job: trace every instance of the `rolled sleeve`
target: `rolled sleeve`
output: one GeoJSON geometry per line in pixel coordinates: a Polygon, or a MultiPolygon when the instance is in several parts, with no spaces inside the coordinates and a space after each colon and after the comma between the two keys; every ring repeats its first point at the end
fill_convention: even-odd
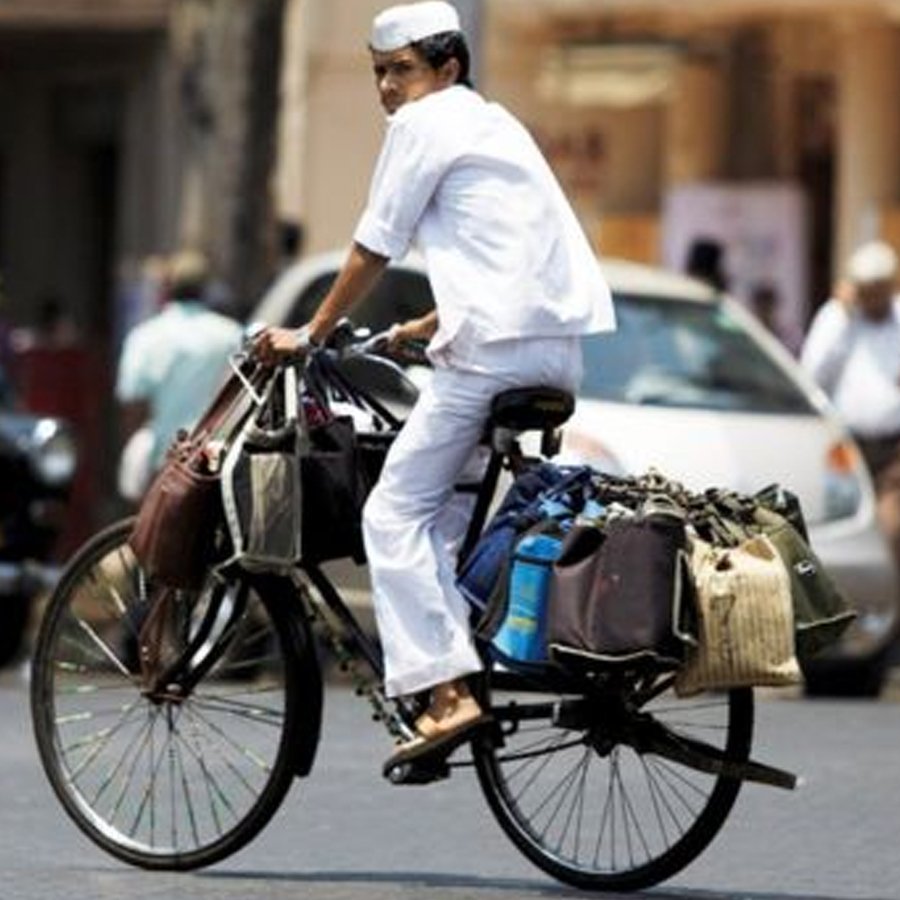
{"type": "Polygon", "coordinates": [[[391,224],[379,218],[374,210],[367,208],[356,227],[353,237],[354,241],[374,253],[387,258],[396,259],[402,258],[408,250],[412,235],[407,233],[401,233],[392,228],[391,224]]]}
{"type": "Polygon", "coordinates": [[[419,221],[450,162],[444,143],[430,135],[424,118],[413,109],[418,103],[412,103],[395,115],[389,126],[372,179],[367,205],[354,233],[354,240],[374,253],[394,259],[404,256],[415,236],[419,221]]]}

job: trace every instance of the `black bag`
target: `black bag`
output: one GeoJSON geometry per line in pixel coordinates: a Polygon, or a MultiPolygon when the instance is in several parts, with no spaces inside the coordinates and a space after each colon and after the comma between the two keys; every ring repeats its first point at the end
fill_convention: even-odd
{"type": "Polygon", "coordinates": [[[303,504],[303,562],[315,564],[341,558],[351,558],[360,565],[366,561],[362,532],[362,511],[367,498],[379,478],[387,453],[401,423],[370,395],[347,378],[333,359],[326,354],[315,354],[309,359],[304,376],[304,389],[321,409],[329,411],[321,423],[310,427],[308,447],[300,463],[303,504]],[[351,417],[331,414],[330,409],[338,401],[348,404],[378,423],[382,431],[358,432],[351,417]]]}
{"type": "Polygon", "coordinates": [[[362,507],[377,477],[387,449],[370,444],[365,453],[361,450],[352,419],[348,417],[337,417],[309,430],[309,451],[300,458],[303,533],[302,554],[304,562],[317,563],[349,556],[359,563],[365,562],[361,522],[362,507]],[[378,449],[384,449],[379,457],[378,449]]]}
{"type": "Polygon", "coordinates": [[[547,637],[551,658],[563,664],[576,664],[580,666],[652,664],[674,669],[683,661],[687,643],[691,640],[686,631],[686,615],[690,600],[690,581],[686,570],[684,522],[674,516],[658,512],[610,520],[603,528],[576,524],[567,536],[552,574],[547,629],[547,637]]]}

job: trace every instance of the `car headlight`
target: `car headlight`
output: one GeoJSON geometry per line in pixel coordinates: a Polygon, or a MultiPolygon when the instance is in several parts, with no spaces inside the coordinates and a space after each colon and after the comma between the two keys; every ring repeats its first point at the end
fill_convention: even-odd
{"type": "Polygon", "coordinates": [[[824,516],[825,522],[854,516],[859,508],[862,497],[861,476],[862,462],[854,445],[848,439],[829,446],[826,456],[824,492],[825,493],[824,516]]]}
{"type": "Polygon", "coordinates": [[[626,475],[625,469],[618,457],[603,443],[591,435],[573,428],[564,428],[562,447],[556,461],[563,464],[587,464],[602,472],[613,475],[626,475]]]}
{"type": "Polygon", "coordinates": [[[28,449],[29,462],[35,477],[48,486],[59,487],[71,480],[75,472],[77,456],[74,440],[70,432],[57,421],[50,419],[41,419],[36,423],[32,436],[32,442],[28,449]]]}

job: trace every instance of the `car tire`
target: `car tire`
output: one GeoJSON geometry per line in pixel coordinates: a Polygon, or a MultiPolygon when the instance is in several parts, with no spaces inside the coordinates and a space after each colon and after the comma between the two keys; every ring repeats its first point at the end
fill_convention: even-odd
{"type": "Polygon", "coordinates": [[[0,666],[4,666],[13,661],[21,649],[25,632],[28,624],[31,601],[30,596],[19,594],[14,594],[4,597],[0,597],[0,666]]]}
{"type": "Polygon", "coordinates": [[[879,697],[885,684],[887,673],[886,656],[883,654],[869,660],[849,662],[835,661],[819,661],[804,664],[805,694],[809,697],[842,697],[875,698],[879,697]]]}

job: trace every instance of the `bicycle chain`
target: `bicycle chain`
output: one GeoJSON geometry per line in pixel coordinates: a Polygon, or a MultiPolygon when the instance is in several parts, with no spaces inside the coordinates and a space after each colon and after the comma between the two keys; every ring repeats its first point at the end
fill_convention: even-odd
{"type": "Polygon", "coordinates": [[[372,720],[383,724],[390,735],[398,741],[408,741],[414,737],[415,733],[399,710],[396,702],[387,699],[379,682],[374,678],[360,671],[358,655],[352,652],[336,626],[320,604],[316,603],[307,585],[303,584],[300,589],[304,597],[309,621],[323,634],[340,670],[349,675],[356,696],[365,697],[372,708],[372,720]]]}

